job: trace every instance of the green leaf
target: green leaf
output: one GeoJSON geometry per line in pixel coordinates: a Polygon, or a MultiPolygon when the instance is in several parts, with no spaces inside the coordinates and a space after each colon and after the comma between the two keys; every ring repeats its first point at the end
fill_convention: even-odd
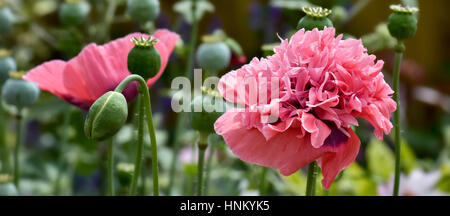
{"type": "Polygon", "coordinates": [[[416,166],[417,163],[416,162],[417,160],[415,155],[413,151],[409,146],[406,140],[404,139],[402,139],[401,154],[401,165],[403,169],[407,173],[408,173],[413,170],[416,166]]]}
{"type": "MultiPolygon", "coordinates": [[[[183,15],[187,22],[192,23],[194,19],[192,15],[192,7],[193,5],[191,0],[183,0],[178,2],[174,5],[173,10],[183,15]]],[[[197,5],[196,3],[197,8],[195,14],[197,21],[201,19],[207,11],[208,12],[214,12],[215,9],[213,4],[212,4],[206,0],[197,0],[197,5]]]]}
{"type": "Polygon", "coordinates": [[[369,143],[367,149],[367,161],[369,170],[374,177],[375,180],[385,181],[389,180],[394,170],[394,155],[392,151],[388,148],[386,144],[374,138],[369,143]]]}

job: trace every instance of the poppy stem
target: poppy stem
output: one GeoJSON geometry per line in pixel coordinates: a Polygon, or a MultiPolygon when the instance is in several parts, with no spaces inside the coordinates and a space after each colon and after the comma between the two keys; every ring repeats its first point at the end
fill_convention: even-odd
{"type": "Polygon", "coordinates": [[[114,138],[109,139],[108,154],[108,193],[110,196],[114,196],[115,195],[114,186],[114,179],[113,175],[114,171],[114,138]]]}
{"type": "Polygon", "coordinates": [[[198,196],[202,196],[204,191],[203,188],[203,180],[205,153],[206,150],[208,146],[207,140],[208,138],[208,134],[202,133],[200,133],[200,137],[197,145],[198,145],[199,152],[198,157],[198,175],[197,190],[197,194],[198,196]]]}
{"type": "Polygon", "coordinates": [[[141,76],[133,74],[124,79],[117,87],[115,90],[117,92],[122,92],[130,83],[135,81],[139,82],[139,92],[141,99],[139,118],[138,143],[138,149],[135,167],[135,173],[133,177],[130,193],[132,195],[136,195],[137,184],[137,180],[139,177],[142,165],[143,153],[144,120],[146,112],[148,129],[150,136],[152,156],[151,161],[152,159],[153,184],[154,196],[158,196],[159,194],[158,164],[157,146],[155,129],[153,124],[151,104],[151,100],[149,90],[146,82],[141,76]]]}
{"type": "Polygon", "coordinates": [[[398,196],[399,194],[400,179],[401,163],[401,130],[400,107],[400,76],[401,66],[403,55],[405,48],[403,42],[399,41],[396,48],[395,59],[393,85],[395,91],[393,96],[394,100],[397,104],[397,108],[394,114],[394,119],[395,153],[395,174],[394,183],[393,196],[398,196]]]}
{"type": "Polygon", "coordinates": [[[261,176],[259,187],[259,194],[260,196],[264,196],[265,194],[266,184],[265,182],[268,169],[267,167],[262,167],[262,171],[261,176]]]}
{"type": "Polygon", "coordinates": [[[316,180],[318,173],[317,166],[317,162],[315,161],[308,165],[307,185],[306,190],[306,196],[315,196],[316,188],[316,180]]]}
{"type": "Polygon", "coordinates": [[[16,143],[14,153],[14,183],[18,191],[20,191],[20,187],[19,183],[20,177],[20,162],[19,155],[20,149],[22,142],[21,137],[22,139],[22,116],[21,114],[22,110],[20,109],[18,109],[18,113],[16,117],[17,120],[16,125],[16,143]]]}
{"type": "Polygon", "coordinates": [[[213,156],[215,152],[215,150],[214,145],[210,145],[209,151],[209,155],[207,160],[206,163],[205,177],[204,190],[204,194],[207,195],[208,195],[209,187],[210,175],[212,164],[213,156]]]}
{"type": "Polygon", "coordinates": [[[10,170],[10,160],[8,148],[6,144],[6,134],[5,132],[6,128],[5,123],[6,125],[6,119],[4,114],[2,100],[1,95],[1,91],[0,94],[0,153],[2,168],[1,172],[9,172],[10,170]]]}
{"type": "Polygon", "coordinates": [[[197,43],[198,27],[198,21],[196,16],[197,8],[197,0],[191,0],[192,6],[192,10],[191,8],[192,14],[192,27],[190,36],[190,40],[188,57],[187,68],[186,66],[185,76],[191,79],[192,77],[192,70],[194,66],[194,60],[195,48],[197,43]]]}

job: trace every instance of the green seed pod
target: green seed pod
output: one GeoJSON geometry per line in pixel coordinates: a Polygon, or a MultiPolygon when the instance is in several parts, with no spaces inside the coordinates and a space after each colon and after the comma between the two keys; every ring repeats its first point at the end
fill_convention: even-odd
{"type": "Polygon", "coordinates": [[[143,23],[156,20],[160,13],[160,5],[159,0],[128,0],[127,5],[127,9],[128,13],[131,17],[135,21],[143,23]]]}
{"type": "Polygon", "coordinates": [[[83,0],[66,0],[62,5],[59,11],[59,16],[60,20],[64,25],[71,26],[75,26],[79,25],[85,21],[90,11],[90,7],[89,3],[83,0]]]}
{"type": "Polygon", "coordinates": [[[229,66],[231,58],[231,50],[224,42],[220,41],[218,42],[206,42],[200,45],[197,51],[196,56],[197,62],[199,67],[205,70],[212,71],[219,71],[224,69],[229,66]]]}
{"type": "Polygon", "coordinates": [[[138,39],[134,38],[131,39],[135,46],[128,54],[128,70],[133,74],[139,75],[145,79],[151,78],[157,75],[161,67],[161,59],[159,51],[153,46],[159,41],[151,37],[147,39],[142,37],[138,39]]]}
{"type": "Polygon", "coordinates": [[[12,27],[14,23],[15,19],[13,14],[10,9],[4,5],[0,5],[0,33],[3,33],[9,31],[12,27]]]}
{"type": "Polygon", "coordinates": [[[418,8],[404,7],[399,5],[392,5],[391,8],[394,12],[389,16],[388,23],[388,27],[390,34],[394,37],[399,40],[404,40],[412,38],[416,34],[418,22],[417,18],[414,13],[418,12],[418,8]]]}
{"type": "Polygon", "coordinates": [[[18,70],[17,69],[17,66],[15,60],[11,57],[10,56],[10,52],[6,50],[0,50],[0,86],[2,86],[6,81],[9,77],[9,72],[18,70]]]}
{"type": "Polygon", "coordinates": [[[134,164],[123,163],[119,163],[117,166],[117,172],[118,180],[120,184],[122,187],[126,187],[130,185],[132,181],[132,178],[134,174],[135,168],[134,164]]]}
{"type": "Polygon", "coordinates": [[[36,103],[39,97],[40,93],[40,89],[35,83],[24,80],[21,79],[21,76],[25,73],[21,72],[10,72],[12,78],[8,79],[5,83],[2,89],[2,96],[5,103],[15,106],[19,109],[30,106],[36,103]]]}
{"type": "Polygon", "coordinates": [[[333,27],[333,23],[332,22],[328,17],[332,12],[331,10],[318,7],[314,8],[310,7],[303,7],[303,9],[302,9],[306,14],[306,16],[305,16],[299,20],[297,27],[297,29],[304,29],[307,31],[313,30],[313,29],[317,28],[318,30],[322,30],[326,27],[333,27]]]}
{"type": "Polygon", "coordinates": [[[214,124],[217,119],[225,112],[227,108],[227,104],[222,100],[224,99],[208,94],[203,94],[205,95],[195,97],[191,102],[191,124],[193,129],[198,131],[202,133],[210,134],[215,132],[214,129],[214,124]]]}
{"type": "Polygon", "coordinates": [[[17,190],[15,186],[11,181],[12,181],[12,177],[8,175],[2,174],[0,174],[0,196],[17,196],[19,195],[17,190]]]}
{"type": "Polygon", "coordinates": [[[127,102],[123,94],[116,92],[111,91],[106,93],[94,102],[89,111],[84,127],[84,131],[87,137],[94,140],[101,141],[105,140],[111,137],[117,133],[125,123],[127,119],[128,115],[128,109],[127,102]]]}

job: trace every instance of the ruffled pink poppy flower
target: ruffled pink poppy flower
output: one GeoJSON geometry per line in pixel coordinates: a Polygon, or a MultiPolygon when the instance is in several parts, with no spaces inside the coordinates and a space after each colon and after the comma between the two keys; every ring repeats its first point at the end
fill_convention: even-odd
{"type": "MultiPolygon", "coordinates": [[[[114,90],[119,83],[130,74],[127,67],[127,57],[129,52],[135,45],[129,40],[134,37],[143,37],[147,38],[150,36],[140,33],[134,33],[100,46],[93,43],[86,46],[79,55],[67,62],[60,60],[53,60],[45,63],[29,71],[23,78],[26,80],[37,83],[42,90],[48,91],[68,102],[73,104],[83,109],[87,109],[100,97],[108,91],[114,90]]],[[[163,29],[157,31],[153,36],[159,40],[155,47],[159,51],[161,58],[161,68],[156,76],[148,80],[147,84],[151,86],[159,79],[168,63],[171,54],[179,37],[178,34],[163,29]]],[[[136,84],[132,84],[125,89],[124,94],[127,100],[131,100],[137,95],[136,84]]]]}
{"type": "Polygon", "coordinates": [[[393,91],[385,81],[381,71],[384,61],[376,61],[376,56],[368,55],[360,40],[350,39],[342,40],[342,35],[335,37],[335,28],[326,28],[322,31],[299,31],[289,40],[282,40],[282,44],[274,49],[275,54],[267,58],[254,59],[248,64],[237,70],[229,72],[221,78],[218,87],[221,94],[228,101],[242,107],[229,110],[215,122],[215,131],[224,138],[231,150],[243,161],[277,169],[284,175],[290,175],[313,161],[317,161],[322,170],[324,178],[322,182],[324,188],[328,189],[337,175],[354,161],[359,151],[360,141],[350,125],[358,125],[356,118],[360,117],[369,121],[375,127],[375,135],[381,140],[384,133],[388,134],[393,126],[390,121],[391,114],[396,108],[396,104],[391,97],[393,91]]]}

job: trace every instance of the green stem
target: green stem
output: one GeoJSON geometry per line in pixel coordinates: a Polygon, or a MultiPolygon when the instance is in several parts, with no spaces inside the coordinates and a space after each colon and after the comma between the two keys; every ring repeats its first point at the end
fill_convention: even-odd
{"type": "Polygon", "coordinates": [[[206,162],[205,180],[204,187],[204,194],[207,195],[208,195],[209,187],[210,175],[212,164],[213,157],[215,150],[214,145],[209,145],[211,146],[209,150],[210,154],[209,152],[208,160],[206,162]]]}
{"type": "Polygon", "coordinates": [[[16,117],[17,121],[16,126],[16,143],[14,153],[14,183],[18,191],[19,189],[20,191],[19,179],[20,181],[20,162],[19,155],[22,139],[21,141],[22,135],[22,120],[21,109],[18,109],[18,113],[16,117]]]}
{"type": "Polygon", "coordinates": [[[175,128],[174,135],[171,139],[172,146],[172,157],[169,174],[169,183],[167,191],[167,195],[171,196],[173,187],[175,180],[175,176],[177,168],[178,159],[178,155],[180,148],[180,142],[178,138],[179,138],[182,131],[183,126],[185,125],[184,120],[185,116],[182,112],[178,114],[178,119],[175,128]]]}
{"type": "Polygon", "coordinates": [[[10,169],[10,159],[9,154],[8,147],[6,143],[6,131],[5,133],[6,127],[6,119],[4,114],[2,100],[1,95],[1,91],[0,93],[0,153],[2,168],[1,172],[9,173],[10,169]]]}
{"type": "Polygon", "coordinates": [[[394,100],[397,104],[397,108],[394,114],[394,125],[395,147],[395,171],[394,186],[393,195],[398,197],[399,193],[400,180],[401,162],[401,137],[400,102],[400,73],[403,54],[405,47],[403,43],[399,41],[397,45],[395,56],[394,75],[393,82],[394,90],[395,92],[393,96],[394,100]]]}
{"type": "Polygon", "coordinates": [[[314,161],[308,165],[307,185],[306,190],[306,196],[315,196],[316,180],[318,173],[317,166],[317,162],[314,161]]]}
{"type": "Polygon", "coordinates": [[[112,138],[109,140],[108,153],[108,175],[108,193],[110,196],[114,196],[115,195],[114,184],[114,138],[112,138]]]}
{"type": "Polygon", "coordinates": [[[197,145],[198,145],[199,152],[198,157],[198,171],[197,194],[198,196],[202,196],[204,191],[203,190],[203,180],[205,153],[206,150],[208,146],[207,139],[208,135],[203,133],[200,133],[200,137],[197,145]]]}
{"type": "Polygon", "coordinates": [[[260,196],[264,196],[265,194],[266,185],[265,181],[268,169],[267,167],[262,167],[261,179],[259,180],[261,180],[259,186],[259,194],[260,196]]]}
{"type": "Polygon", "coordinates": [[[68,130],[70,123],[71,107],[68,107],[68,110],[64,113],[63,128],[62,134],[60,135],[61,139],[60,145],[58,146],[59,154],[58,165],[59,167],[54,188],[54,194],[59,197],[60,193],[61,181],[63,170],[65,170],[66,165],[65,161],[66,157],[64,155],[66,154],[67,146],[67,137],[66,133],[68,130]]]}
{"type": "Polygon", "coordinates": [[[197,41],[198,31],[198,21],[196,16],[197,6],[197,0],[191,0],[192,4],[192,19],[193,17],[192,23],[192,27],[190,36],[190,40],[187,67],[186,66],[185,76],[191,79],[193,74],[192,70],[194,66],[194,61],[195,49],[197,41]]]}
{"type": "MultiPolygon", "coordinates": [[[[118,92],[122,92],[126,87],[130,83],[134,81],[139,82],[139,92],[142,98],[140,111],[141,111],[139,118],[144,118],[144,111],[146,111],[147,117],[147,123],[148,129],[150,136],[152,156],[153,185],[154,196],[159,196],[159,189],[158,166],[158,160],[156,136],[155,129],[153,123],[152,115],[151,102],[149,90],[146,82],[141,76],[137,75],[130,75],[119,84],[115,91],[118,92]]],[[[139,176],[138,172],[141,170],[142,158],[142,151],[139,155],[138,151],[139,156],[136,161],[139,166],[135,166],[135,174],[133,177],[133,179],[139,176]]],[[[142,142],[142,146],[139,146],[138,149],[143,150],[143,140],[142,142]]],[[[138,120],[142,122],[142,126],[138,126],[143,129],[143,119],[138,120]]],[[[135,180],[137,184],[137,179],[135,180]]],[[[142,137],[143,139],[143,132],[142,137]]]]}
{"type": "Polygon", "coordinates": [[[145,114],[144,116],[145,111],[145,107],[142,102],[142,95],[140,95],[140,100],[141,100],[138,117],[138,147],[136,155],[135,168],[135,172],[133,176],[132,181],[130,192],[130,195],[136,195],[139,176],[142,169],[143,153],[144,145],[143,141],[144,137],[144,122],[145,114]]]}

